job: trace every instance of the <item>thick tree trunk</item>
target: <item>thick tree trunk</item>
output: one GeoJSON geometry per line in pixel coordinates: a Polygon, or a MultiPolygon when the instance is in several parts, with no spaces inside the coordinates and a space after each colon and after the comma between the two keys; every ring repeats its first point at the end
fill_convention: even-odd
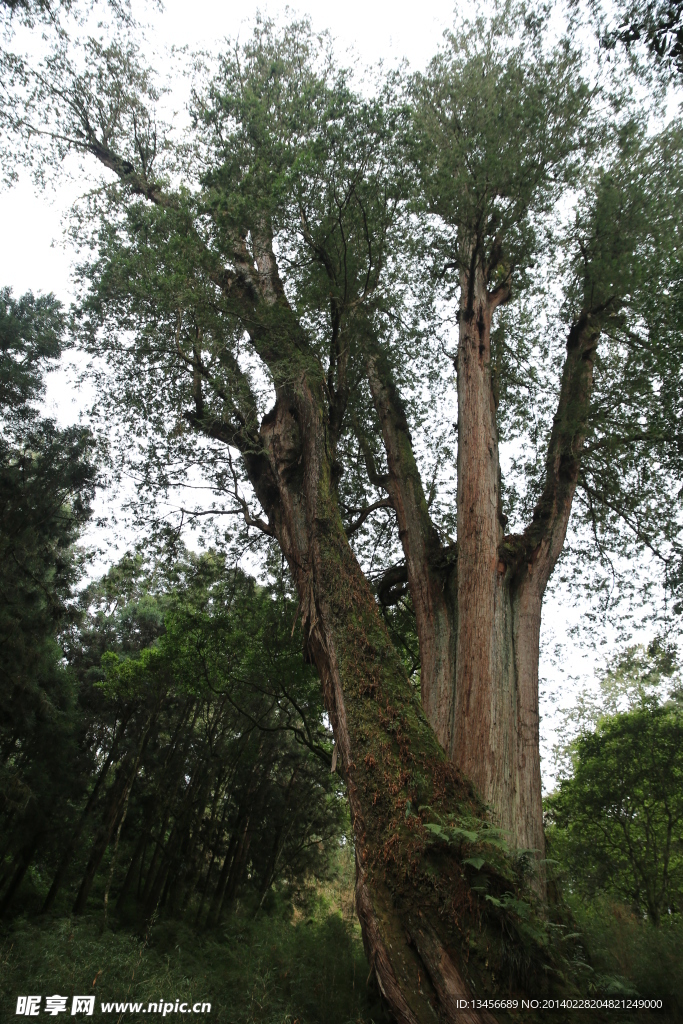
{"type": "Polygon", "coordinates": [[[513,834],[518,847],[543,851],[542,803],[539,744],[538,674],[542,604],[548,582],[564,545],[577,482],[588,420],[593,380],[593,364],[600,333],[599,319],[583,311],[569,331],[558,403],[548,447],[544,487],[531,523],[522,536],[506,538],[501,550],[507,587],[511,598],[511,645],[515,702],[512,718],[515,726],[513,789],[514,795],[513,834]]]}
{"type": "Polygon", "coordinates": [[[482,268],[475,262],[470,274],[461,274],[460,332],[457,367],[458,403],[457,508],[458,516],[458,625],[455,698],[455,724],[452,754],[457,764],[475,783],[483,798],[501,809],[503,782],[510,753],[505,697],[497,701],[491,692],[498,685],[499,668],[497,656],[505,625],[505,610],[498,563],[498,549],[503,536],[500,518],[500,478],[495,404],[491,385],[491,355],[490,332],[492,309],[482,268]]]}
{"type": "MultiPolygon", "coordinates": [[[[510,295],[506,282],[488,292],[487,272],[474,245],[468,265],[461,274],[460,332],[456,365],[458,376],[458,539],[456,548],[441,548],[430,518],[414,456],[407,421],[386,360],[378,350],[368,354],[366,364],[374,405],[381,425],[389,473],[381,478],[369,464],[370,481],[389,492],[397,517],[419,638],[423,708],[442,745],[475,786],[516,849],[533,849],[541,861],[544,848],[539,747],[538,672],[541,615],[544,592],[563,545],[577,479],[590,404],[593,359],[603,313],[582,313],[570,330],[556,416],[548,449],[544,490],[531,523],[522,536],[503,537],[495,392],[491,361],[491,319],[497,305],[510,295]]],[[[543,895],[543,874],[540,866],[535,888],[543,895]]]]}
{"type": "Polygon", "coordinates": [[[374,481],[388,490],[396,510],[420,644],[422,706],[444,749],[475,785],[514,847],[543,850],[540,764],[538,750],[538,657],[542,589],[526,585],[516,559],[510,558],[503,538],[496,410],[491,369],[490,319],[501,296],[487,293],[484,269],[473,260],[469,273],[462,274],[458,367],[458,548],[442,548],[430,519],[402,404],[381,354],[368,357],[368,376],[387,454],[388,476],[374,481]]]}
{"type": "MultiPolygon", "coordinates": [[[[461,275],[460,331],[457,366],[458,394],[458,476],[457,499],[458,523],[458,614],[453,759],[473,783],[514,848],[533,850],[539,862],[545,853],[539,747],[538,668],[542,596],[547,580],[533,577],[533,569],[520,573],[518,559],[508,559],[503,534],[497,424],[491,360],[491,319],[500,296],[488,292],[485,271],[475,257],[468,272],[461,275]]],[[[542,897],[545,892],[544,875],[539,865],[534,886],[542,897]]]]}
{"type": "MultiPolygon", "coordinates": [[[[433,812],[445,814],[468,803],[460,774],[446,761],[421,708],[415,706],[409,682],[388,637],[373,596],[344,535],[334,492],[334,452],[328,429],[324,381],[316,382],[316,369],[298,350],[294,326],[285,386],[277,387],[277,402],[260,427],[259,444],[246,446],[244,463],[297,584],[307,651],[318,667],[348,789],[357,853],[357,905],[368,955],[389,1008],[398,1021],[430,1020],[435,1002],[445,1020],[468,1019],[457,1005],[480,967],[462,947],[452,910],[463,875],[458,860],[450,852],[436,870],[451,910],[429,889],[434,851],[411,807],[429,804],[433,812]]],[[[506,291],[487,292],[485,270],[473,259],[469,274],[464,274],[458,366],[459,421],[457,554],[439,548],[414,463],[406,419],[379,358],[368,358],[368,374],[387,449],[389,475],[382,481],[396,509],[420,636],[425,706],[440,738],[518,847],[535,850],[540,861],[544,851],[538,742],[538,661],[541,606],[544,590],[562,545],[575,485],[582,438],[567,426],[575,415],[585,424],[592,342],[570,337],[559,406],[572,409],[556,418],[548,464],[546,493],[533,534],[503,538],[495,401],[491,371],[491,317],[506,291]],[[454,705],[447,707],[455,679],[454,705]]],[[[286,336],[287,305],[275,286],[268,301],[280,306],[277,339],[286,336]]],[[[270,366],[277,366],[276,352],[254,332],[254,345],[270,366]]],[[[236,434],[212,429],[229,442],[236,434]]],[[[543,894],[543,876],[539,871],[536,888],[543,894]]]]}
{"type": "MultiPolygon", "coordinates": [[[[501,294],[487,292],[485,274],[475,263],[470,274],[462,274],[458,378],[458,613],[453,760],[473,782],[515,848],[533,850],[540,862],[545,852],[539,746],[538,677],[542,604],[546,586],[563,546],[576,485],[590,402],[593,358],[600,330],[585,313],[570,330],[557,410],[548,449],[545,486],[531,524],[521,537],[503,537],[495,402],[491,368],[491,318],[501,294]]],[[[535,887],[542,897],[545,891],[543,869],[539,864],[535,887]]]]}
{"type": "MultiPolygon", "coordinates": [[[[298,589],[306,651],[318,668],[349,795],[357,861],[356,901],[367,954],[391,1014],[403,1024],[433,1020],[435,1008],[443,1021],[476,1022],[491,1016],[458,1006],[468,993],[497,991],[489,955],[471,954],[466,931],[486,929],[491,909],[470,887],[457,849],[433,841],[425,823],[456,812],[483,815],[471,786],[447,757],[425,715],[390,638],[372,592],[349,545],[339,513],[334,485],[335,435],[330,421],[343,397],[324,376],[286,299],[268,241],[254,240],[256,269],[242,235],[235,239],[234,272],[225,285],[226,294],[240,306],[254,348],[276,380],[276,403],[257,431],[203,418],[201,402],[190,419],[211,435],[240,448],[250,480],[269,521],[257,525],[278,539],[298,589]]],[[[501,294],[487,295],[482,271],[466,293],[463,319],[462,434],[475,444],[459,465],[459,530],[464,521],[464,556],[458,547],[457,612],[451,584],[454,553],[440,551],[415,470],[406,477],[406,459],[412,456],[405,418],[393,415],[391,394],[378,361],[367,363],[375,399],[391,460],[387,487],[396,508],[410,574],[424,618],[422,659],[433,655],[433,689],[425,701],[446,745],[450,728],[438,705],[453,683],[453,652],[456,648],[456,717],[460,703],[480,742],[474,758],[474,740],[456,719],[457,755],[473,765],[484,797],[513,792],[511,763],[516,762],[516,689],[512,685],[513,633],[524,636],[528,618],[525,606],[514,620],[513,605],[520,593],[519,558],[505,561],[499,505],[498,456],[490,362],[490,317],[501,294]],[[449,563],[437,587],[439,559],[449,563]],[[491,705],[494,680],[497,706],[491,705]]],[[[511,816],[516,803],[504,800],[511,816]]]]}
{"type": "Polygon", "coordinates": [[[306,646],[319,671],[348,790],[357,856],[357,904],[367,953],[382,993],[395,1019],[406,1024],[434,1020],[434,1002],[445,1021],[479,1022],[489,1015],[456,1009],[456,1001],[469,991],[468,980],[479,970],[473,958],[466,962],[460,922],[453,913],[454,900],[464,884],[458,860],[449,851],[439,851],[440,896],[434,889],[432,860],[435,855],[420,817],[405,812],[424,803],[444,814],[471,798],[467,787],[447,760],[413,694],[411,684],[389,638],[373,595],[349,546],[334,497],[330,456],[327,449],[322,400],[303,381],[295,394],[280,394],[275,409],[263,422],[261,434],[269,454],[271,487],[267,489],[263,477],[253,481],[291,568],[299,592],[306,646]]]}

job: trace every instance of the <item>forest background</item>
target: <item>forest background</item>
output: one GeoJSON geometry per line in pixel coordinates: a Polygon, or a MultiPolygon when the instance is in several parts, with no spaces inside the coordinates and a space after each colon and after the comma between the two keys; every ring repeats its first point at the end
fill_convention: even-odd
{"type": "MultiPolygon", "coordinates": [[[[9,368],[3,407],[7,430],[32,431],[33,459],[44,462],[36,493],[60,494],[59,509],[68,501],[71,516],[20,524],[25,532],[45,530],[52,564],[41,554],[30,572],[50,587],[48,623],[28,593],[24,617],[28,627],[16,660],[25,674],[23,722],[10,707],[5,735],[5,835],[2,912],[11,923],[4,955],[12,996],[37,976],[61,992],[92,973],[91,987],[122,1000],[124,991],[145,999],[160,988],[181,994],[204,984],[224,1007],[245,996],[227,1019],[352,1019],[382,1015],[353,926],[351,836],[338,775],[329,772],[333,747],[314,672],[302,663],[299,641],[291,628],[298,605],[280,560],[247,530],[204,527],[203,555],[185,547],[173,506],[204,512],[179,489],[140,504],[125,482],[116,499],[119,522],[127,514],[140,539],[114,567],[101,546],[96,561],[80,565],[72,544],[114,534],[94,496],[104,466],[116,478],[115,436],[104,432],[110,455],[98,454],[88,434],[64,420],[64,376],[49,394],[46,412],[59,411],[57,432],[36,411],[47,370],[60,355],[70,328],[51,302],[15,304],[6,297],[4,331],[20,343],[4,345],[9,368]],[[43,719],[38,708],[46,699],[58,713],[43,719]],[[84,533],[94,500],[96,532],[84,533]],[[12,374],[22,362],[30,367],[26,380],[12,374]],[[193,948],[190,966],[181,958],[189,943],[193,948]],[[70,767],[53,779],[55,765],[70,767]],[[17,774],[16,750],[25,767],[17,774]]],[[[606,854],[588,873],[572,830],[585,837],[601,806],[581,822],[568,789],[555,809],[556,847],[568,902],[589,892],[593,910],[581,919],[581,948],[572,949],[567,975],[583,970],[587,989],[620,996],[667,995],[671,1011],[681,941],[678,920],[679,835],[674,835],[670,885],[657,907],[606,854]]],[[[641,549],[639,563],[624,549],[578,598],[571,564],[554,591],[558,607],[564,605],[563,583],[591,628],[592,648],[606,642],[611,653],[590,698],[578,701],[573,726],[610,741],[606,716],[627,727],[623,712],[643,715],[649,728],[677,688],[676,620],[666,588],[656,586],[651,557],[641,549]]],[[[675,85],[640,80],[635,90],[658,92],[664,123],[675,100],[675,85]]],[[[590,752],[575,745],[565,756],[564,775],[590,768],[590,752]]],[[[418,668],[411,626],[394,619],[412,673],[418,668]]],[[[16,488],[16,456],[9,456],[5,488],[16,488]]],[[[508,902],[510,917],[523,925],[525,910],[508,902]]],[[[9,571],[3,584],[19,594],[22,586],[9,571]]],[[[567,676],[557,668],[550,683],[564,684],[567,676]]],[[[576,628],[571,650],[587,640],[576,628]]],[[[569,936],[571,918],[555,924],[569,936]]],[[[449,450],[442,439],[435,463],[449,450]]],[[[7,513],[23,516],[30,502],[7,513]]],[[[81,386],[92,389],[92,368],[81,386]]],[[[477,836],[468,844],[477,861],[477,836]]],[[[512,942],[524,945],[523,926],[512,942]]]]}

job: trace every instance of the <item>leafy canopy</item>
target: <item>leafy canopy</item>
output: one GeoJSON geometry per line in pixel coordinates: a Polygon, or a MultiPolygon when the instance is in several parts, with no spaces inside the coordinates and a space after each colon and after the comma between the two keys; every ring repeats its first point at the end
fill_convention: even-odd
{"type": "Polygon", "coordinates": [[[626,901],[657,926],[666,914],[681,912],[683,896],[683,708],[680,689],[674,689],[670,698],[662,701],[657,692],[672,676],[675,667],[671,651],[654,645],[648,652],[631,648],[607,675],[603,685],[612,713],[602,715],[593,729],[581,732],[571,745],[571,773],[561,781],[559,790],[546,800],[546,811],[550,825],[551,855],[561,862],[571,889],[592,899],[601,891],[626,901]],[[629,710],[614,710],[626,698],[629,710]]]}

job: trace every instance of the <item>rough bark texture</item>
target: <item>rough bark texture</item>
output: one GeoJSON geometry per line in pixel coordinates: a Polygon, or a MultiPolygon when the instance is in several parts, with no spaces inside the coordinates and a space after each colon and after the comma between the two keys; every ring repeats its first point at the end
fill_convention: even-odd
{"type": "MultiPolygon", "coordinates": [[[[306,649],[319,670],[349,795],[357,858],[357,904],[367,953],[379,987],[395,1020],[403,1022],[433,1021],[435,1004],[444,1020],[461,1020],[452,1003],[453,993],[470,991],[464,974],[463,923],[473,911],[472,897],[454,852],[431,847],[422,816],[405,814],[408,806],[428,805],[444,814],[463,803],[474,807],[471,791],[447,760],[428,723],[388,635],[373,594],[350,547],[335,498],[333,478],[334,451],[328,431],[325,384],[315,366],[299,355],[299,329],[285,300],[267,244],[258,247],[259,281],[251,332],[254,346],[273,367],[284,348],[290,355],[286,383],[277,388],[277,403],[260,426],[261,457],[245,460],[254,488],[268,516],[268,529],[275,534],[288,562],[299,593],[306,649]],[[428,920],[431,943],[423,957],[409,924],[420,913],[428,920]],[[281,349],[272,350],[267,323],[277,323],[281,349]],[[267,271],[272,275],[268,288],[263,285],[267,271]]],[[[483,967],[472,958],[466,968],[471,978],[483,967]]]]}
{"type": "Polygon", "coordinates": [[[506,695],[496,691],[502,682],[498,657],[505,610],[498,570],[498,551],[502,535],[500,513],[500,477],[495,407],[491,382],[491,319],[494,306],[488,294],[482,266],[475,260],[470,272],[461,276],[460,330],[457,370],[458,398],[458,454],[457,479],[458,541],[458,634],[455,695],[455,727],[452,753],[460,768],[471,777],[484,798],[502,815],[507,802],[504,781],[510,772],[510,745],[506,695]]]}
{"type": "MultiPolygon", "coordinates": [[[[490,320],[502,293],[488,293],[484,271],[475,265],[469,275],[463,273],[458,356],[458,643],[455,700],[454,760],[473,782],[516,848],[533,850],[540,861],[545,851],[539,747],[538,669],[542,603],[546,587],[563,546],[576,485],[590,402],[593,358],[599,335],[598,325],[584,313],[570,331],[559,399],[547,456],[545,486],[531,524],[521,537],[503,537],[495,403],[491,375],[490,320]]],[[[543,871],[539,869],[536,888],[544,893],[543,871]]]]}
{"type": "Polygon", "coordinates": [[[557,409],[548,448],[544,489],[530,525],[521,538],[508,537],[504,557],[513,556],[504,576],[512,599],[512,635],[517,693],[515,807],[515,832],[520,846],[543,850],[542,805],[539,747],[538,672],[542,603],[546,587],[564,544],[579,472],[588,419],[593,378],[593,363],[600,332],[599,320],[584,311],[570,329],[557,409]]]}
{"type": "MultiPolygon", "coordinates": [[[[534,850],[540,861],[544,850],[539,742],[538,671],[542,603],[545,589],[563,546],[577,479],[590,402],[593,357],[599,334],[598,320],[584,312],[570,331],[557,411],[548,450],[544,491],[529,527],[522,536],[504,536],[500,502],[500,474],[494,388],[491,366],[491,322],[496,306],[508,296],[506,285],[489,292],[486,269],[473,252],[470,265],[461,275],[460,330],[457,361],[458,391],[458,540],[456,550],[442,548],[430,519],[405,416],[387,365],[377,353],[368,357],[368,378],[381,427],[389,471],[386,477],[373,481],[388,490],[397,515],[420,646],[423,709],[445,750],[476,788],[515,848],[534,850]]],[[[543,894],[541,870],[535,887],[543,894]]]]}
{"type": "MultiPolygon", "coordinates": [[[[530,588],[510,570],[505,557],[500,487],[500,466],[491,356],[491,320],[496,307],[507,293],[488,291],[486,271],[474,252],[469,269],[461,274],[460,328],[457,360],[458,422],[457,508],[458,512],[458,619],[455,685],[455,725],[451,756],[473,783],[514,847],[534,850],[540,860],[544,855],[541,778],[538,739],[538,666],[541,602],[547,577],[540,588],[530,588]]],[[[543,892],[543,878],[537,878],[537,888],[543,892]]]]}
{"type": "Polygon", "coordinates": [[[381,426],[388,464],[388,476],[382,482],[390,494],[396,514],[405,557],[409,587],[416,620],[420,651],[422,707],[444,751],[452,749],[454,718],[453,683],[455,672],[457,617],[455,582],[455,553],[444,552],[428,511],[427,503],[412,447],[410,432],[400,398],[382,356],[373,354],[367,359],[368,377],[375,407],[381,426]]]}
{"type": "Polygon", "coordinates": [[[421,818],[406,819],[406,800],[452,808],[452,799],[465,795],[459,777],[450,769],[421,710],[413,699],[410,684],[389,640],[372,593],[350,549],[331,493],[329,462],[325,454],[323,423],[315,423],[320,407],[303,388],[307,403],[299,414],[303,446],[304,488],[294,491],[286,476],[293,460],[284,453],[297,434],[293,417],[284,403],[268,426],[281,500],[276,531],[298,584],[308,651],[318,667],[348,789],[357,854],[357,902],[367,953],[381,991],[397,1021],[433,1020],[432,998],[437,1000],[445,1020],[456,1020],[438,994],[451,991],[453,978],[457,978],[461,993],[469,990],[446,946],[454,944],[454,926],[445,929],[448,936],[434,941],[440,953],[424,960],[414,942],[408,942],[410,913],[422,906],[434,929],[444,930],[435,893],[425,894],[425,861],[429,856],[421,818]],[[444,793],[437,792],[433,779],[443,772],[444,793]],[[421,776],[425,793],[417,794],[421,776]]]}

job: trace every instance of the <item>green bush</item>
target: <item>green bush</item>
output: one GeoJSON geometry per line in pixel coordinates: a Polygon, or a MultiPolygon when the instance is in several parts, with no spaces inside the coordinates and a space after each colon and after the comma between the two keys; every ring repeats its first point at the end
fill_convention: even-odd
{"type": "MultiPolygon", "coordinates": [[[[304,917],[292,924],[277,901],[270,914],[242,911],[231,916],[225,929],[212,935],[199,934],[178,922],[163,922],[153,929],[148,941],[127,932],[103,931],[93,919],[59,919],[41,924],[18,919],[0,937],[0,1015],[3,1020],[14,1019],[17,995],[34,994],[68,996],[70,1008],[72,994],[96,994],[96,1015],[101,1001],[150,1002],[183,1000],[211,1002],[211,1024],[351,1024],[377,1024],[384,1019],[375,991],[366,986],[368,970],[357,925],[335,913],[304,917]]],[[[149,1015],[126,1012],[125,1024],[149,1022],[149,1015]]]]}
{"type": "Polygon", "coordinates": [[[594,973],[592,985],[602,994],[631,995],[647,999],[662,999],[668,1020],[683,1020],[683,921],[679,914],[663,920],[659,928],[653,928],[649,922],[637,916],[626,906],[603,896],[589,901],[570,896],[571,909],[589,955],[594,973]]]}

